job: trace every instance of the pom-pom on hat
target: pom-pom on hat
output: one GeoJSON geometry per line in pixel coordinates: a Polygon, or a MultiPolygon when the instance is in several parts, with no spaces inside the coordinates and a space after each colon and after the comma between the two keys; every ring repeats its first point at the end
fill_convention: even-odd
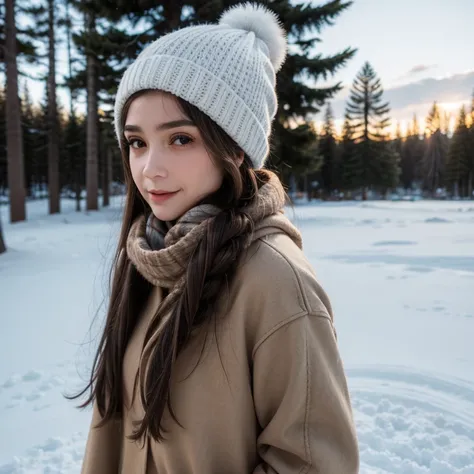
{"type": "Polygon", "coordinates": [[[115,129],[119,143],[122,137],[121,116],[124,105],[131,95],[142,90],[161,90],[169,92],[189,102],[206,114],[231,136],[250,158],[255,168],[262,168],[269,151],[269,139],[272,121],[277,111],[277,99],[275,91],[275,76],[285,60],[287,49],[286,35],[275,13],[262,5],[246,3],[237,5],[224,12],[218,24],[208,24],[184,28],[163,36],[145,48],[125,73],[120,83],[115,102],[115,129]]]}

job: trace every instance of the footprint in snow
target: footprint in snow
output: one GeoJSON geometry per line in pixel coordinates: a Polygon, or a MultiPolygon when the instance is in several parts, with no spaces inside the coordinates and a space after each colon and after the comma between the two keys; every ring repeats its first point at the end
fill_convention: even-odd
{"type": "Polygon", "coordinates": [[[50,407],[52,405],[50,404],[46,404],[42,405],[37,405],[32,409],[35,411],[41,411],[50,407]]]}
{"type": "Polygon", "coordinates": [[[6,389],[11,388],[18,384],[20,381],[21,380],[19,376],[17,375],[13,375],[3,383],[2,387],[6,389]]]}
{"type": "Polygon", "coordinates": [[[30,382],[39,380],[40,379],[42,375],[40,372],[33,370],[31,370],[22,377],[22,380],[26,382],[30,382]]]}
{"type": "Polygon", "coordinates": [[[405,269],[408,271],[420,273],[429,273],[434,271],[434,269],[433,268],[418,266],[410,266],[405,269]]]}
{"type": "Polygon", "coordinates": [[[433,218],[428,218],[423,221],[426,223],[451,223],[452,221],[443,218],[435,217],[431,217],[433,218]]]}
{"type": "Polygon", "coordinates": [[[27,401],[34,401],[39,399],[44,395],[40,392],[35,392],[30,394],[24,399],[27,401]]]}
{"type": "MultiPolygon", "coordinates": [[[[5,404],[5,409],[12,409],[17,407],[18,405],[19,407],[19,403],[14,403],[12,402],[10,403],[6,405],[5,404]]],[[[0,472],[1,474],[1,470],[0,472]]]]}
{"type": "Polygon", "coordinates": [[[415,241],[401,240],[389,240],[387,241],[377,241],[372,244],[374,246],[399,246],[416,245],[419,243],[415,241]]]}

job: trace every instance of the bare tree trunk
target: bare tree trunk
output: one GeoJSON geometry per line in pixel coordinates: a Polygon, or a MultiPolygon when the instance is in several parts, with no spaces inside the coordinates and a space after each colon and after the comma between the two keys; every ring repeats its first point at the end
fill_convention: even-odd
{"type": "MultiPolygon", "coordinates": [[[[76,204],[76,211],[79,212],[81,211],[81,168],[78,161],[80,157],[74,157],[74,169],[71,175],[73,178],[73,183],[72,183],[74,191],[76,204]]],[[[70,79],[73,73],[72,62],[71,38],[72,34],[71,29],[70,0],[66,0],[65,7],[66,5],[66,26],[67,46],[68,68],[68,75],[70,79]]],[[[69,120],[73,120],[76,121],[75,110],[74,104],[76,99],[76,94],[72,88],[69,89],[70,95],[70,113],[69,120]]]]}
{"type": "MultiPolygon", "coordinates": [[[[98,210],[98,112],[96,74],[96,59],[89,49],[87,52],[87,155],[86,178],[87,200],[87,210],[98,210]]],[[[90,35],[95,29],[95,19],[93,13],[88,13],[86,19],[87,25],[87,29],[90,35]]]]}
{"type": "Polygon", "coordinates": [[[25,196],[25,185],[23,147],[21,123],[21,111],[20,102],[18,94],[18,75],[16,49],[15,0],[5,0],[5,27],[6,31],[5,52],[6,74],[6,113],[8,172],[8,184],[10,195],[10,216],[11,222],[22,221],[26,219],[25,196]]]}
{"type": "Polygon", "coordinates": [[[55,0],[48,0],[49,26],[49,68],[47,88],[48,94],[48,176],[49,198],[49,214],[60,213],[59,159],[59,132],[57,111],[56,90],[55,43],[55,0]]]}
{"type": "Polygon", "coordinates": [[[107,182],[107,186],[109,197],[110,198],[112,182],[113,180],[113,159],[114,155],[113,148],[109,146],[108,150],[107,161],[107,175],[108,179],[107,182]]]}
{"type": "Polygon", "coordinates": [[[166,20],[169,29],[173,30],[179,27],[181,21],[181,17],[182,7],[181,2],[177,2],[174,0],[168,0],[163,3],[163,15],[166,20]]]}
{"type": "Polygon", "coordinates": [[[307,171],[304,175],[304,192],[308,201],[310,201],[310,199],[309,192],[310,194],[309,187],[309,182],[308,173],[307,171]]]}
{"type": "Polygon", "coordinates": [[[75,187],[76,207],[76,211],[79,212],[81,211],[81,188],[79,178],[78,176],[76,179],[75,187]]]}
{"type": "Polygon", "coordinates": [[[5,242],[3,237],[3,233],[1,219],[1,215],[0,218],[0,254],[6,252],[6,247],[5,242]]]}
{"type": "Polygon", "coordinates": [[[473,192],[473,173],[474,172],[470,171],[468,176],[467,189],[467,194],[469,199],[474,199],[473,192]]]}
{"type": "MultiPolygon", "coordinates": [[[[66,0],[66,28],[67,44],[68,66],[68,74],[70,79],[72,76],[72,63],[71,40],[71,19],[69,7],[70,5],[70,0],[66,0]]],[[[75,95],[71,87],[69,91],[70,93],[70,113],[71,117],[75,113],[74,106],[75,95]]]]}
{"type": "Polygon", "coordinates": [[[105,152],[103,174],[103,206],[110,206],[110,190],[111,168],[111,147],[105,146],[105,152]]]}
{"type": "MultiPolygon", "coordinates": [[[[460,197],[459,190],[459,180],[454,183],[454,185],[453,194],[456,199],[460,197]]],[[[462,191],[461,189],[461,193],[462,195],[462,191]]]]}

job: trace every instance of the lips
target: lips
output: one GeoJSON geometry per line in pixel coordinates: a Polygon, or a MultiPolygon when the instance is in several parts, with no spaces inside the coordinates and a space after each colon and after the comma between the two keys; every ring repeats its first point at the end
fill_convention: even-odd
{"type": "Polygon", "coordinates": [[[169,199],[178,193],[177,192],[157,191],[149,191],[150,198],[153,202],[157,203],[161,203],[169,199]]]}
{"type": "Polygon", "coordinates": [[[170,191],[166,191],[158,190],[160,191],[150,190],[152,191],[148,191],[152,194],[158,195],[167,194],[172,194],[175,193],[170,191]]]}

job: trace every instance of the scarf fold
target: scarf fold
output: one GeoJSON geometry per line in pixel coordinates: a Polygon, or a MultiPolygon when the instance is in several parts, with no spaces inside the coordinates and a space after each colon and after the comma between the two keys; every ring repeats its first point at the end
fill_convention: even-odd
{"type": "MultiPolygon", "coordinates": [[[[207,230],[210,220],[223,210],[210,204],[203,204],[190,209],[174,224],[158,220],[151,214],[147,221],[142,215],[132,224],[127,241],[127,254],[129,258],[144,278],[154,285],[173,290],[182,286],[189,261],[192,254],[207,230]]],[[[249,240],[248,246],[254,241],[266,235],[278,232],[286,233],[301,249],[302,245],[301,234],[284,215],[285,193],[279,179],[273,172],[266,170],[258,170],[258,174],[267,180],[260,188],[252,203],[243,209],[254,223],[254,231],[249,240]]]]}

